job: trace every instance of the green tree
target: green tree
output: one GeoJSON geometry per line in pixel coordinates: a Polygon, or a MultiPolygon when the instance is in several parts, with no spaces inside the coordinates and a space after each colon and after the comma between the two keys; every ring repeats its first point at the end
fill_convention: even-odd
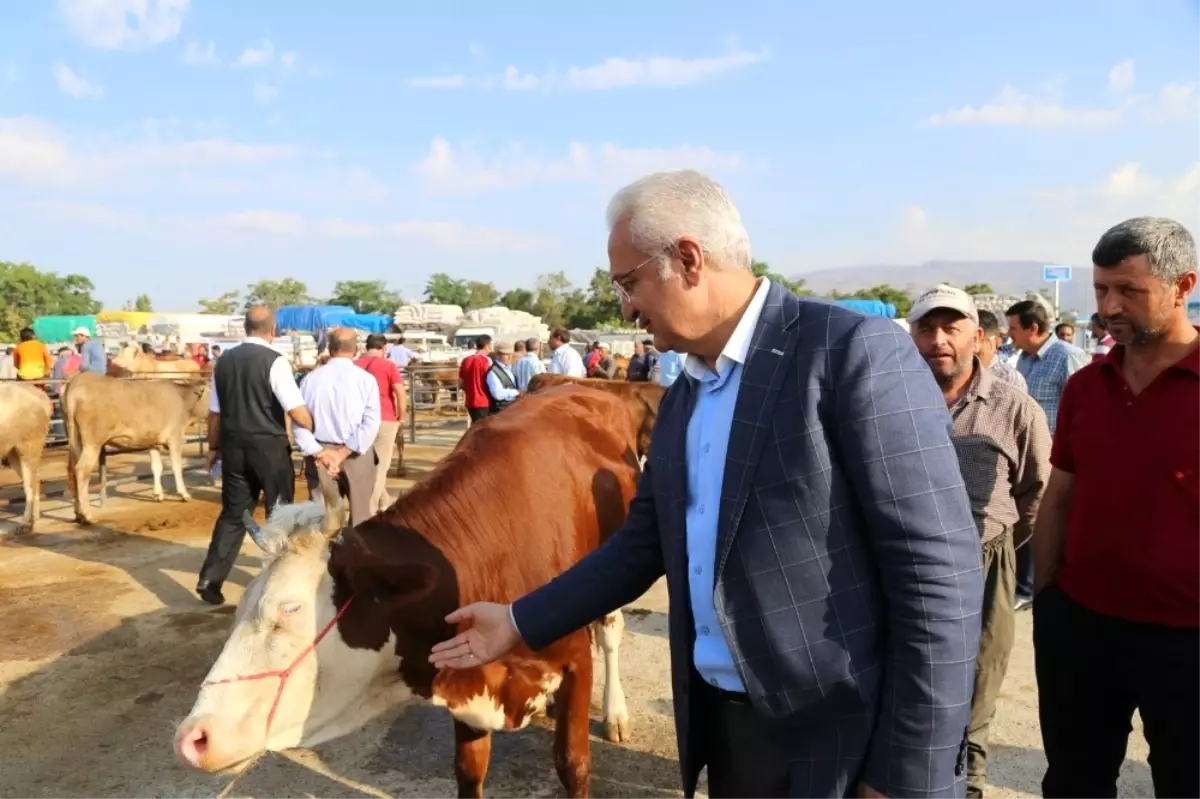
{"type": "Polygon", "coordinates": [[[247,285],[247,296],[243,307],[247,309],[254,305],[264,305],[274,308],[289,305],[309,305],[314,304],[314,300],[308,295],[306,284],[291,277],[279,281],[265,280],[247,285]]]}
{"type": "Polygon", "coordinates": [[[905,291],[887,284],[881,284],[869,288],[861,289],[851,293],[847,293],[834,290],[828,296],[834,299],[858,299],[877,300],[895,305],[898,319],[905,317],[913,305],[913,298],[905,291]]]}
{"type": "Polygon", "coordinates": [[[365,281],[349,280],[336,282],[333,288],[333,294],[329,299],[329,304],[349,306],[359,313],[373,313],[380,312],[392,315],[404,302],[399,293],[388,288],[384,282],[379,280],[365,281]]]}
{"type": "Polygon", "coordinates": [[[576,291],[562,270],[549,274],[539,276],[535,285],[533,314],[541,317],[546,324],[552,327],[568,324],[567,313],[568,300],[571,299],[571,311],[575,312],[580,299],[572,295],[576,291]]]}
{"type": "Polygon", "coordinates": [[[469,296],[466,281],[451,278],[448,274],[439,272],[430,276],[426,284],[424,298],[427,303],[464,306],[468,304],[469,296]]]}
{"type": "Polygon", "coordinates": [[[620,299],[616,292],[608,269],[604,268],[597,268],[590,280],[586,297],[586,302],[591,319],[586,327],[615,326],[620,326],[624,324],[622,317],[620,299]]]}
{"type": "Polygon", "coordinates": [[[20,329],[31,324],[34,318],[44,315],[90,315],[99,311],[102,305],[91,296],[94,286],[87,277],[76,274],[60,276],[56,273],[43,271],[28,263],[0,262],[0,340],[17,340],[20,329]]]}
{"type": "Polygon", "coordinates": [[[462,304],[465,310],[493,307],[499,303],[500,293],[491,282],[469,281],[465,283],[466,302],[462,304]]]}
{"type": "Polygon", "coordinates": [[[508,290],[499,298],[499,304],[511,310],[533,313],[535,301],[534,293],[528,289],[522,288],[508,290]]]}
{"type": "Polygon", "coordinates": [[[811,296],[812,292],[805,288],[805,281],[802,279],[790,280],[777,273],[772,272],[766,262],[758,261],[753,261],[751,268],[756,277],[765,277],[773,283],[777,283],[791,291],[799,296],[811,296]]]}
{"type": "Polygon", "coordinates": [[[124,310],[130,310],[140,312],[153,312],[152,303],[148,295],[143,293],[138,295],[134,300],[127,301],[124,306],[124,310]]]}
{"type": "Polygon", "coordinates": [[[964,290],[969,295],[995,294],[996,293],[989,283],[973,283],[966,286],[964,290]]]}
{"type": "Polygon", "coordinates": [[[240,292],[235,289],[224,293],[215,299],[200,299],[198,303],[201,309],[201,314],[232,315],[237,313],[238,309],[242,304],[240,292]]]}

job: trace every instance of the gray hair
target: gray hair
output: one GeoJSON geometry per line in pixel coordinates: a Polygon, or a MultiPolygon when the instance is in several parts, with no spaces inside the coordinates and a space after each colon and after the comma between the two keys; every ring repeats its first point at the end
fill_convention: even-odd
{"type": "Polygon", "coordinates": [[[1110,268],[1133,256],[1147,255],[1151,274],[1168,284],[1176,283],[1188,273],[1197,271],[1197,253],[1193,237],[1183,225],[1173,219],[1162,217],[1135,217],[1115,225],[1102,235],[1092,254],[1093,265],[1102,268],[1110,268]]]}
{"type": "Polygon", "coordinates": [[[682,236],[692,236],[698,241],[705,256],[710,258],[714,269],[751,267],[751,251],[749,238],[737,209],[725,191],[716,181],[694,170],[678,170],[655,173],[642,178],[618,191],[608,205],[606,216],[609,231],[621,220],[627,218],[632,246],[658,260],[660,277],[667,277],[669,254],[682,236]]]}

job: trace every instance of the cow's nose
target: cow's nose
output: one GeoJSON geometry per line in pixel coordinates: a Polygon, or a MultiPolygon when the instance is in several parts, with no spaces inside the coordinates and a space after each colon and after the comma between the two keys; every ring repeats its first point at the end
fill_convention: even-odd
{"type": "Polygon", "coordinates": [[[209,734],[211,730],[211,723],[205,718],[200,718],[182,723],[176,736],[176,752],[181,761],[185,766],[196,769],[203,769],[209,749],[209,734]]]}

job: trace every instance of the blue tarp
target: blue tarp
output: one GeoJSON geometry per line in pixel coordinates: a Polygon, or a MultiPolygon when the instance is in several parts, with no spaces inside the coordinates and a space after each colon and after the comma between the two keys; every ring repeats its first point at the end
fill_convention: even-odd
{"type": "Polygon", "coordinates": [[[309,306],[282,306],[276,310],[276,325],[281,334],[289,330],[302,331],[318,334],[328,328],[339,324],[338,319],[355,315],[353,309],[347,306],[313,305],[309,306]]]}
{"type": "Polygon", "coordinates": [[[339,317],[333,324],[340,326],[363,330],[369,333],[386,333],[393,323],[393,317],[381,314],[360,314],[352,313],[339,317]]]}
{"type": "Polygon", "coordinates": [[[836,299],[835,303],[871,316],[880,316],[892,319],[896,318],[896,309],[893,304],[871,299],[836,299]]]}

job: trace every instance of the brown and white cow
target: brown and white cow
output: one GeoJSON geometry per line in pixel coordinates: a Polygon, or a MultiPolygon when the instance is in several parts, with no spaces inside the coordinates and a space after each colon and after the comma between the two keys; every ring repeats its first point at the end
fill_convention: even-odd
{"type": "Polygon", "coordinates": [[[554,764],[569,796],[588,795],[591,764],[589,736],[593,636],[605,655],[604,726],[609,741],[629,740],[630,726],[618,668],[618,651],[624,625],[620,611],[535,653],[522,646],[500,661],[470,671],[437,670],[427,661],[432,645],[456,634],[444,617],[461,605],[481,600],[508,602],[554,578],[601,544],[623,521],[640,473],[636,443],[645,407],[610,394],[563,385],[522,399],[504,412],[472,427],[432,474],[385,511],[327,543],[322,501],[277,507],[261,529],[247,518],[251,538],[268,554],[263,569],[248,585],[228,640],[203,683],[192,711],[176,731],[175,749],[186,766],[223,771],[262,752],[316,744],[347,733],[395,703],[418,697],[447,708],[455,721],[455,771],[461,796],[481,796],[490,755],[492,732],[522,729],[552,701],[555,708],[554,764]],[[548,473],[554,476],[553,493],[538,491],[548,473]]]}
{"type": "Polygon", "coordinates": [[[648,456],[653,427],[656,421],[658,408],[667,389],[656,383],[646,382],[573,377],[559,374],[541,373],[532,377],[527,390],[527,394],[536,394],[553,386],[572,384],[609,393],[621,398],[626,401],[641,405],[643,410],[638,437],[639,454],[644,457],[648,456]]]}
{"type": "Polygon", "coordinates": [[[40,488],[39,469],[53,412],[52,402],[44,391],[35,385],[5,381],[0,383],[0,456],[21,476],[25,499],[25,507],[18,531],[31,530],[40,515],[40,488]]]}
{"type": "Polygon", "coordinates": [[[170,455],[177,491],[184,502],[191,499],[183,480],[182,451],[185,429],[207,416],[208,384],[202,380],[189,383],[170,380],[128,380],[85,372],[76,375],[65,385],[61,400],[63,418],[68,440],[68,482],[74,494],[76,520],[84,524],[91,523],[89,485],[91,474],[100,462],[107,445],[126,451],[150,451],[154,499],[163,500],[161,447],[165,447],[170,455]]]}

